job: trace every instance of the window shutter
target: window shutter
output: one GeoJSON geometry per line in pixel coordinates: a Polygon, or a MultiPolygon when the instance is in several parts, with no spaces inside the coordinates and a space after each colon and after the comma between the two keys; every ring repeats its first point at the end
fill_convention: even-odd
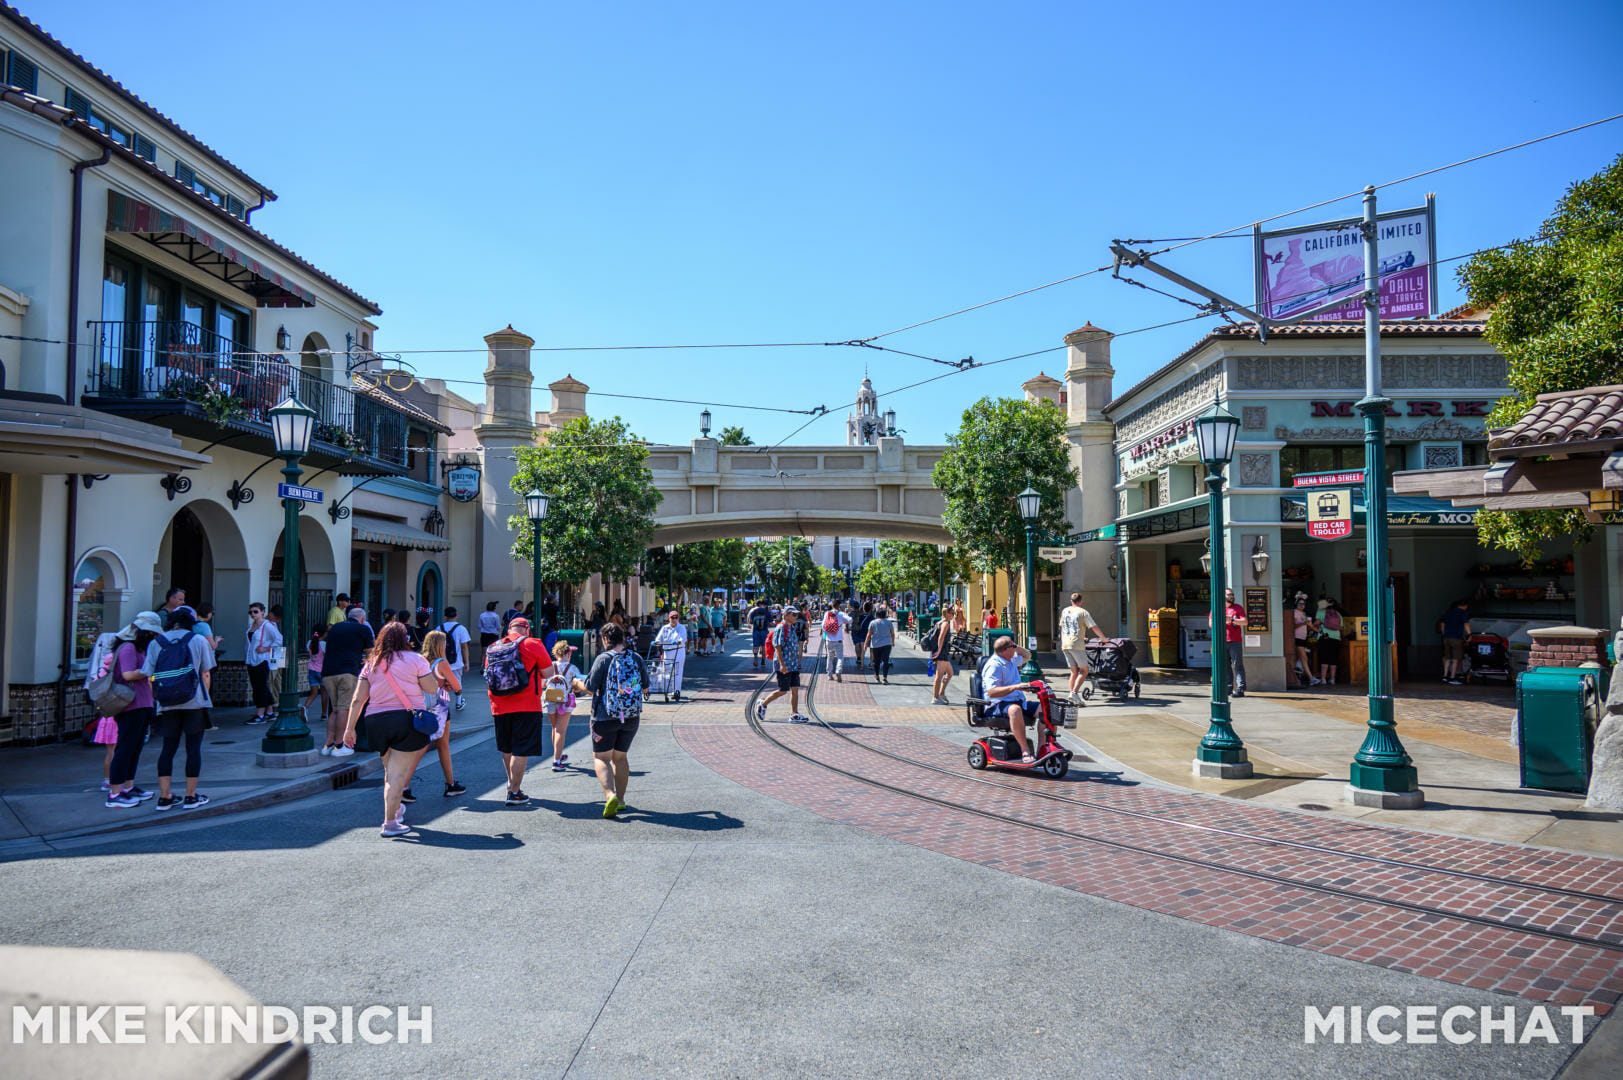
{"type": "Polygon", "coordinates": [[[151,162],[156,162],[156,148],[154,142],[136,132],[133,137],[133,149],[137,154],[151,162]]]}
{"type": "Polygon", "coordinates": [[[38,93],[38,78],[37,67],[31,62],[14,52],[10,52],[6,59],[5,69],[7,82],[29,93],[38,93]]]}
{"type": "Polygon", "coordinates": [[[194,170],[188,165],[177,159],[175,167],[175,179],[188,188],[194,188],[196,178],[194,170]]]}
{"type": "Polygon", "coordinates": [[[65,97],[65,105],[82,119],[88,121],[91,114],[91,106],[89,100],[72,88],[66,88],[65,97]]]}
{"type": "Polygon", "coordinates": [[[243,201],[233,196],[228,196],[226,202],[226,208],[229,213],[243,219],[245,212],[245,205],[243,201]]]}

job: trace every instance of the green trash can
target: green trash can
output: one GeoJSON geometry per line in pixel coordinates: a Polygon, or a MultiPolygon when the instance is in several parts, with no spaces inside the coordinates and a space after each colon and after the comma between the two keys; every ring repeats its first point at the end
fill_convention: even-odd
{"type": "Polygon", "coordinates": [[[1540,667],[1523,672],[1517,679],[1518,737],[1521,787],[1579,793],[1587,791],[1591,768],[1591,756],[1595,731],[1599,720],[1609,672],[1590,668],[1540,667]]]}
{"type": "Polygon", "coordinates": [[[1015,638],[1013,630],[1009,628],[995,628],[982,631],[982,659],[993,656],[995,647],[997,641],[1003,638],[1015,638]]]}
{"type": "Polygon", "coordinates": [[[568,629],[558,631],[559,640],[566,642],[576,647],[577,652],[573,654],[571,660],[582,672],[588,672],[597,652],[596,643],[597,635],[588,630],[580,629],[568,629]]]}

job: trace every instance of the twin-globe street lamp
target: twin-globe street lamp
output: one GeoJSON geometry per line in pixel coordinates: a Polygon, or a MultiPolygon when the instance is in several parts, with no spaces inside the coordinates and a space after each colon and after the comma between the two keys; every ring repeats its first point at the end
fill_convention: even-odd
{"type": "Polygon", "coordinates": [[[1042,673],[1035,657],[1035,551],[1037,540],[1037,525],[1041,508],[1041,495],[1029,485],[1016,496],[1020,515],[1025,523],[1026,544],[1025,561],[1025,607],[1026,647],[1030,654],[1019,670],[1022,679],[1029,681],[1041,678],[1042,673]]]}
{"type": "MultiPolygon", "coordinates": [[[[261,751],[266,754],[297,754],[314,750],[313,740],[299,704],[301,695],[297,683],[297,657],[301,631],[307,629],[300,626],[299,589],[302,577],[299,541],[299,514],[304,504],[300,499],[284,498],[283,567],[284,659],[282,670],[282,685],[276,720],[262,740],[261,751]]],[[[292,394],[268,412],[276,454],[286,461],[283,472],[288,486],[296,486],[302,474],[299,463],[308,450],[316,414],[292,394]]]]}
{"type": "Polygon", "coordinates": [[[945,587],[944,557],[949,545],[943,543],[938,543],[938,566],[939,576],[938,599],[938,610],[944,617],[946,604],[945,587]]]}
{"type": "Polygon", "coordinates": [[[540,560],[541,525],[548,513],[551,496],[537,489],[529,492],[525,497],[527,515],[532,524],[532,556],[534,616],[531,621],[531,636],[541,636],[540,617],[542,609],[542,591],[543,587],[540,560]]]}
{"type": "Polygon", "coordinates": [[[663,544],[663,551],[667,555],[668,573],[668,581],[667,600],[674,610],[676,606],[674,588],[674,553],[677,546],[673,543],[663,544]]]}
{"type": "Polygon", "coordinates": [[[1194,421],[1199,460],[1208,468],[1207,482],[1209,505],[1209,589],[1211,608],[1211,649],[1212,669],[1210,726],[1198,749],[1194,768],[1203,777],[1240,778],[1253,775],[1247,752],[1231,725],[1228,680],[1227,604],[1224,598],[1225,580],[1224,524],[1222,496],[1225,469],[1232,460],[1241,421],[1216,403],[1194,421]]]}

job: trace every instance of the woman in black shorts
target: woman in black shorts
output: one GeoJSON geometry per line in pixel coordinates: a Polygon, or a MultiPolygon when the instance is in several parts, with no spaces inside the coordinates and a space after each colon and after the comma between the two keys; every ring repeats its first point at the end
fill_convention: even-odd
{"type": "Polygon", "coordinates": [[[354,747],[357,724],[363,712],[367,713],[369,743],[383,757],[385,774],[384,793],[385,815],[380,834],[386,837],[400,836],[410,831],[402,819],[402,798],[424,750],[429,746],[429,735],[413,726],[412,711],[426,708],[430,694],[438,694],[439,684],[428,661],[412,649],[405,624],[391,621],[383,626],[356,684],[343,737],[344,746],[354,747]],[[374,707],[367,712],[368,702],[374,707]]]}
{"type": "Polygon", "coordinates": [[[591,733],[594,767],[605,797],[603,816],[612,819],[624,806],[629,773],[628,751],[639,727],[642,698],[641,691],[649,685],[648,670],[643,658],[626,647],[626,630],[612,623],[602,629],[601,638],[605,651],[596,658],[586,680],[587,691],[592,695],[591,733]],[[640,682],[634,702],[620,715],[611,712],[608,692],[613,664],[623,659],[635,664],[640,682]]]}

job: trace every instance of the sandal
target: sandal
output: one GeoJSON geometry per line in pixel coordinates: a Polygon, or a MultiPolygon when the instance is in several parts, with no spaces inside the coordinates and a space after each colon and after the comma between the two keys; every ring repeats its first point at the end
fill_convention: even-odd
{"type": "Polygon", "coordinates": [[[1028,765],[1036,763],[1036,758],[1029,753],[1022,756],[1021,763],[1028,765]]]}

